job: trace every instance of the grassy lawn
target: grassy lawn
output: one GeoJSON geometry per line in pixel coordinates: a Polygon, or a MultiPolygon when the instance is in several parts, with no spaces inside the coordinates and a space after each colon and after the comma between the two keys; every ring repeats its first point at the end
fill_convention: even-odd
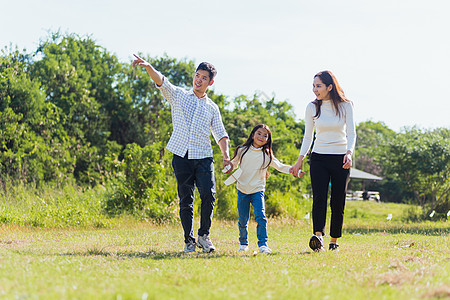
{"type": "Polygon", "coordinates": [[[0,299],[190,299],[197,298],[220,299],[391,299],[450,299],[450,246],[448,222],[410,224],[352,218],[345,221],[344,236],[339,240],[341,251],[314,253],[307,247],[312,227],[309,220],[270,220],[268,225],[269,245],[274,253],[270,255],[252,255],[252,250],[257,250],[255,222],[249,224],[250,252],[243,254],[237,253],[238,245],[237,223],[214,220],[211,236],[217,248],[216,254],[204,254],[199,251],[193,254],[181,253],[183,246],[181,225],[175,224],[157,225],[132,221],[117,222],[113,227],[106,229],[49,229],[7,226],[0,227],[0,299]]]}

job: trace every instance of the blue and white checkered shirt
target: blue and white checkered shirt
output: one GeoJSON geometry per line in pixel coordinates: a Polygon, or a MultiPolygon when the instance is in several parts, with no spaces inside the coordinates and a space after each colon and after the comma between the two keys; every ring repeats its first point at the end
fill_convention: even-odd
{"type": "Polygon", "coordinates": [[[172,116],[173,130],[171,137],[166,147],[171,152],[183,158],[188,150],[188,159],[200,159],[213,156],[210,138],[211,132],[217,144],[221,138],[228,137],[223,124],[219,108],[213,101],[206,96],[200,99],[195,94],[192,90],[188,91],[170,83],[168,79],[164,77],[163,84],[158,88],[162,93],[166,100],[170,103],[172,116]]]}

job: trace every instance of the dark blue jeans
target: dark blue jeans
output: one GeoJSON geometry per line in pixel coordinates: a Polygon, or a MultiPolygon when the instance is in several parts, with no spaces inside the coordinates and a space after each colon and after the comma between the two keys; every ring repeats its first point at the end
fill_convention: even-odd
{"type": "Polygon", "coordinates": [[[193,209],[195,185],[197,187],[201,200],[200,227],[198,231],[198,235],[209,234],[215,203],[215,191],[214,163],[213,158],[195,159],[188,159],[187,154],[184,158],[173,154],[172,164],[177,182],[177,188],[179,199],[180,212],[179,212],[182,225],[184,232],[185,243],[191,242],[195,242],[193,223],[193,209]]]}

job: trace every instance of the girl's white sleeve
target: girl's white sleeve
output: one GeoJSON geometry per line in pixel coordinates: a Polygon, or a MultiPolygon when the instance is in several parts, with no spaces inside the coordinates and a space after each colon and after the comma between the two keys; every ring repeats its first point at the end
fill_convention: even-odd
{"type": "Polygon", "coordinates": [[[315,108],[314,104],[311,102],[307,105],[305,113],[305,130],[303,139],[299,155],[301,155],[305,156],[308,152],[310,148],[313,141],[314,124],[313,115],[314,111],[315,113],[315,108]]]}
{"type": "Polygon", "coordinates": [[[291,167],[290,165],[286,165],[280,162],[277,158],[273,157],[272,161],[270,165],[270,166],[275,168],[276,169],[280,172],[287,174],[291,174],[289,172],[289,170],[291,167]]]}
{"type": "Polygon", "coordinates": [[[242,148],[238,148],[235,158],[232,159],[231,162],[233,165],[233,169],[235,169],[239,166],[240,162],[241,152],[242,154],[242,148]]]}

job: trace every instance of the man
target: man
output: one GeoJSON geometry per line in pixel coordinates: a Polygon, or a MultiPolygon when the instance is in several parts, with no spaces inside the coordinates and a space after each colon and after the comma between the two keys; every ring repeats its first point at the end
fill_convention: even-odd
{"type": "Polygon", "coordinates": [[[197,246],[203,249],[203,252],[213,252],[215,248],[210,239],[209,234],[215,202],[215,183],[213,153],[210,141],[211,133],[221,149],[223,156],[223,168],[231,164],[228,149],[228,136],[224,127],[218,106],[206,95],[207,88],[214,83],[214,78],[217,72],[213,65],[203,62],[198,66],[193,81],[193,90],[188,91],[173,85],[149,63],[135,54],[136,59],[132,62],[133,67],[137,65],[144,67],[160,91],[171,106],[172,115],[173,131],[166,148],[173,153],[172,164],[177,182],[177,189],[179,198],[180,218],[184,232],[185,244],[184,252],[194,252],[197,246]],[[201,217],[197,242],[195,242],[193,226],[194,183],[197,187],[201,200],[201,217]]]}

